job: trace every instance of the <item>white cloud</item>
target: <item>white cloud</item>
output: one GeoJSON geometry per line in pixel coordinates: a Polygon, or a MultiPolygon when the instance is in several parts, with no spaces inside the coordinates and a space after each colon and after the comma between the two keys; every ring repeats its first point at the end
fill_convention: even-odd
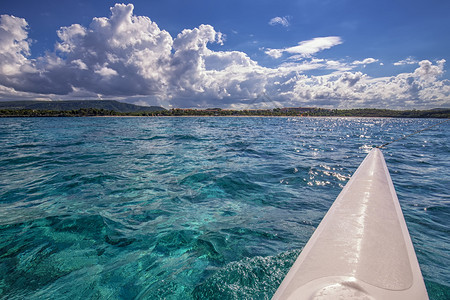
{"type": "Polygon", "coordinates": [[[422,79],[428,81],[433,81],[438,77],[442,75],[444,71],[444,65],[446,61],[443,59],[438,61],[437,60],[437,65],[433,65],[431,61],[427,60],[423,60],[419,62],[419,68],[418,68],[414,71],[414,75],[421,78],[422,79]]]}
{"type": "Polygon", "coordinates": [[[93,72],[100,75],[103,77],[109,78],[113,76],[117,76],[118,74],[118,72],[113,69],[109,68],[105,66],[101,67],[99,67],[93,72]]]}
{"type": "Polygon", "coordinates": [[[305,41],[300,42],[298,46],[287,48],[283,51],[295,54],[299,54],[303,56],[307,57],[323,50],[328,49],[334,46],[341,44],[342,42],[341,38],[336,36],[331,36],[327,37],[321,37],[315,38],[311,40],[305,41]]]}
{"type": "Polygon", "coordinates": [[[88,70],[88,68],[86,64],[80,59],[75,59],[77,60],[73,60],[71,63],[78,68],[82,70],[88,70]]]}
{"type": "Polygon", "coordinates": [[[338,36],[320,37],[300,42],[297,46],[279,49],[269,49],[265,52],[276,58],[287,55],[288,59],[276,67],[270,68],[261,66],[244,52],[236,51],[213,51],[208,46],[213,43],[220,45],[224,43],[224,36],[209,25],[201,25],[196,28],[184,30],[174,38],[147,17],[133,15],[133,5],[115,4],[109,18],[94,18],[89,26],[85,27],[78,24],[60,28],[57,33],[60,40],[56,45],[55,51],[34,59],[30,59],[30,44],[27,31],[27,22],[23,19],[5,15],[0,17],[0,98],[6,99],[29,98],[59,99],[64,98],[111,98],[162,104],[168,107],[259,107],[284,106],[377,107],[403,108],[407,105],[416,108],[429,108],[447,105],[450,101],[450,80],[440,79],[444,72],[445,60],[434,62],[423,60],[413,72],[387,77],[373,78],[361,72],[354,72],[355,66],[376,63],[378,59],[368,58],[361,61],[320,59],[313,56],[319,52],[343,43],[338,36]],[[317,70],[317,76],[307,75],[311,70],[317,70]]]}
{"type": "Polygon", "coordinates": [[[397,66],[408,65],[417,64],[418,62],[418,61],[411,57],[409,57],[403,60],[401,60],[397,62],[393,63],[393,65],[397,66]]]}
{"type": "Polygon", "coordinates": [[[352,70],[354,67],[342,61],[333,60],[327,59],[321,59],[313,58],[311,59],[304,59],[300,62],[296,61],[289,61],[280,65],[278,69],[282,69],[285,73],[288,70],[292,72],[298,72],[302,73],[306,71],[322,69],[322,70],[326,70],[341,71],[343,72],[352,70]]]}
{"type": "Polygon", "coordinates": [[[369,58],[365,58],[364,60],[360,61],[357,60],[352,63],[352,64],[357,65],[366,65],[371,64],[379,61],[377,60],[379,59],[369,58]]]}
{"type": "Polygon", "coordinates": [[[87,29],[77,23],[67,27],[62,27],[58,32],[59,41],[55,48],[55,53],[40,57],[36,62],[30,61],[26,63],[32,65],[40,71],[34,76],[28,76],[22,72],[8,77],[5,85],[13,87],[18,90],[40,93],[68,94],[77,89],[83,89],[96,94],[111,95],[130,95],[139,94],[164,95],[168,80],[166,73],[170,61],[173,41],[169,33],[159,29],[157,25],[148,18],[132,15],[133,5],[116,4],[111,10],[111,18],[94,18],[87,29]]]}
{"type": "Polygon", "coordinates": [[[265,51],[266,54],[276,59],[280,58],[283,54],[284,50],[282,49],[269,49],[265,51]]]}
{"type": "Polygon", "coordinates": [[[299,77],[289,96],[298,101],[321,104],[336,107],[372,107],[405,108],[405,103],[416,108],[427,108],[438,107],[448,105],[450,98],[450,80],[437,80],[437,77],[441,75],[445,61],[441,59],[435,66],[429,61],[424,61],[420,62],[420,67],[416,69],[413,73],[403,73],[390,77],[372,78],[360,72],[353,73],[349,72],[335,72],[328,75],[320,76],[309,76],[303,75],[299,77]]]}
{"type": "Polygon", "coordinates": [[[341,38],[337,36],[331,36],[327,37],[319,37],[309,40],[300,42],[297,46],[290,47],[282,49],[268,49],[265,53],[275,58],[281,57],[282,53],[286,53],[298,55],[298,56],[303,58],[305,57],[309,57],[323,50],[325,50],[337,45],[341,44],[343,42],[341,38]]]}
{"type": "Polygon", "coordinates": [[[290,17],[289,16],[286,16],[282,17],[276,17],[272,18],[269,22],[269,25],[275,26],[276,25],[281,25],[285,27],[289,27],[290,25],[289,21],[290,17]]]}
{"type": "MultiPolygon", "coordinates": [[[[28,37],[27,29],[28,25],[25,19],[7,15],[0,15],[0,77],[9,76],[13,76],[24,71],[21,68],[28,64],[27,58],[30,54],[30,44],[28,37]]],[[[28,70],[32,72],[32,68],[28,70]]],[[[6,80],[2,77],[2,81],[6,80]]]]}

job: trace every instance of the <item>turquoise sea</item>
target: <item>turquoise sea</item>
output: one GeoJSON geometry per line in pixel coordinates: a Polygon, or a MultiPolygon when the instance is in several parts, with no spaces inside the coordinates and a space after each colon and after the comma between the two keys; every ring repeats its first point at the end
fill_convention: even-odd
{"type": "MultiPolygon", "coordinates": [[[[371,148],[441,121],[428,119],[339,118],[182,117],[122,118],[2,118],[0,124],[0,299],[270,299],[289,268],[343,187],[371,148]]],[[[450,121],[390,145],[383,151],[416,251],[428,291],[431,299],[450,299],[450,121]]]]}

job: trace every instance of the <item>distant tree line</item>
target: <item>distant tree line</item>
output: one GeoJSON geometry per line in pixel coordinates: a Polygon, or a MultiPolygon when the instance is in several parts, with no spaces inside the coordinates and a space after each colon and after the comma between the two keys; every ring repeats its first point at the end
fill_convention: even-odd
{"type": "Polygon", "coordinates": [[[0,109],[0,117],[76,117],[99,116],[119,116],[124,114],[111,110],[100,109],[92,108],[82,108],[82,109],[62,111],[52,110],[44,110],[24,109],[20,109],[16,110],[12,109],[0,109]]]}
{"type": "Polygon", "coordinates": [[[312,111],[305,114],[311,116],[329,116],[352,117],[382,117],[405,118],[450,118],[450,109],[443,109],[421,110],[399,110],[377,109],[366,108],[364,109],[342,109],[324,110],[320,110],[312,111]]]}
{"type": "Polygon", "coordinates": [[[104,116],[305,116],[354,117],[384,117],[407,118],[450,118],[450,109],[414,110],[398,110],[376,109],[334,109],[312,108],[282,108],[268,109],[246,110],[230,110],[217,108],[211,109],[181,109],[177,108],[168,110],[131,112],[126,113],[109,110],[93,108],[84,108],[80,109],[62,111],[54,110],[12,109],[0,109],[0,117],[81,117],[104,116]]]}

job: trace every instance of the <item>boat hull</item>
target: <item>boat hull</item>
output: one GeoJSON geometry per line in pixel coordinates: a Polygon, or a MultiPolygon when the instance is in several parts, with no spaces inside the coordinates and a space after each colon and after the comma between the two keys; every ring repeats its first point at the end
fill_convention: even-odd
{"type": "Polygon", "coordinates": [[[310,239],[273,297],[273,299],[347,299],[351,298],[366,299],[428,299],[426,290],[420,269],[395,190],[382,153],[379,149],[375,148],[367,156],[337,198],[310,239]]]}

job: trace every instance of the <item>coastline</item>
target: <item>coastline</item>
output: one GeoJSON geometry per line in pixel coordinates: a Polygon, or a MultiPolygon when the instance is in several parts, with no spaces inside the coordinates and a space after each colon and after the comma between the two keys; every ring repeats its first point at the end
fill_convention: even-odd
{"type": "Polygon", "coordinates": [[[443,120],[447,119],[450,120],[450,117],[400,117],[394,116],[390,117],[384,116],[261,116],[257,115],[249,116],[206,116],[202,115],[186,116],[132,116],[119,115],[115,116],[0,116],[0,119],[5,118],[300,118],[328,118],[332,119],[347,118],[356,118],[379,119],[436,119],[443,120]]]}
{"type": "Polygon", "coordinates": [[[406,117],[398,116],[356,116],[358,115],[343,116],[309,115],[305,116],[291,115],[217,115],[219,116],[211,115],[85,115],[81,116],[59,115],[41,115],[37,116],[23,115],[0,115],[0,119],[3,118],[368,118],[372,119],[376,118],[383,119],[392,119],[396,118],[403,119],[450,119],[450,116],[438,117],[412,117],[404,116],[406,117]]]}
{"type": "Polygon", "coordinates": [[[389,118],[429,118],[450,119],[450,108],[423,110],[396,110],[374,109],[369,108],[363,109],[333,109],[311,108],[283,108],[252,110],[238,110],[210,109],[176,109],[152,111],[138,111],[126,112],[118,110],[109,110],[94,108],[85,108],[74,110],[29,109],[11,109],[0,109],[0,117],[293,117],[297,118],[308,117],[348,117],[389,118]]]}

